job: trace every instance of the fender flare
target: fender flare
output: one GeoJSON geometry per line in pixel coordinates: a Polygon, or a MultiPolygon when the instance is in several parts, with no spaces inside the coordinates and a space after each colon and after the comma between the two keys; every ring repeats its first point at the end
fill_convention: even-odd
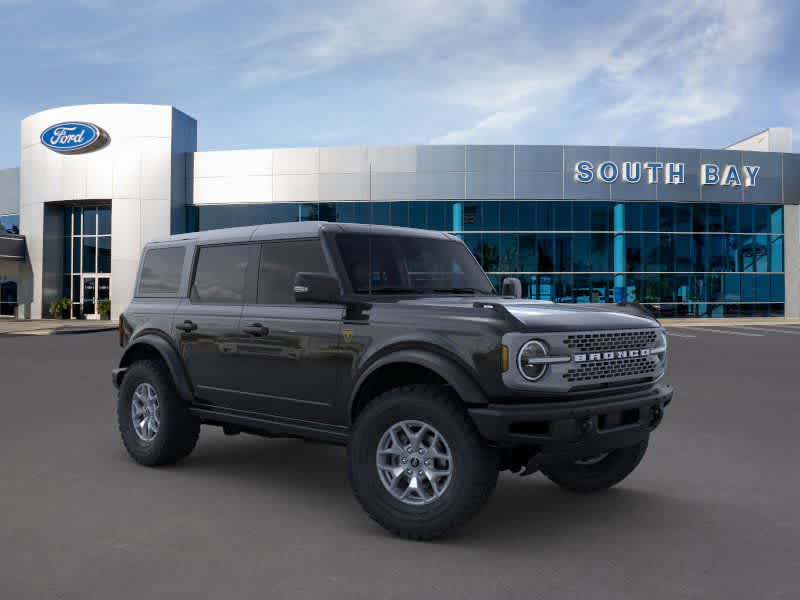
{"type": "Polygon", "coordinates": [[[150,333],[145,333],[134,339],[126,349],[119,363],[121,368],[127,368],[130,364],[130,357],[136,349],[147,348],[154,350],[161,358],[166,365],[169,371],[179,396],[188,403],[193,402],[194,398],[193,387],[183,364],[177,351],[171,342],[156,334],[150,333]]]}
{"type": "Polygon", "coordinates": [[[467,370],[452,359],[430,350],[403,349],[391,352],[374,361],[362,372],[352,390],[348,404],[348,417],[352,419],[352,412],[354,404],[364,384],[370,376],[380,368],[395,363],[412,363],[426,368],[436,373],[452,387],[465,405],[486,405],[488,401],[483,391],[467,370]]]}

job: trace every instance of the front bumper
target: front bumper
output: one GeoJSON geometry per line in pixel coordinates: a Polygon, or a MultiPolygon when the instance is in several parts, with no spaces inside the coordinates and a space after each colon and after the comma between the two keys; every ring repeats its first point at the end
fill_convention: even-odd
{"type": "Polygon", "coordinates": [[[469,409],[469,413],[484,439],[500,447],[528,447],[536,450],[538,456],[549,456],[554,459],[583,458],[618,448],[633,445],[645,439],[660,424],[664,408],[672,400],[673,392],[671,385],[657,384],[645,390],[570,402],[506,405],[494,404],[469,409]]]}

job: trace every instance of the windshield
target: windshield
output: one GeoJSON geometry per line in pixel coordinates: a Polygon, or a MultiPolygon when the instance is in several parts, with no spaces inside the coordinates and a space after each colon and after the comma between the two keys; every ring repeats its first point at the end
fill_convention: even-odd
{"type": "Polygon", "coordinates": [[[493,287],[477,262],[467,248],[458,241],[420,237],[346,233],[336,235],[336,243],[354,292],[359,294],[424,293],[479,294],[494,294],[493,287]]]}

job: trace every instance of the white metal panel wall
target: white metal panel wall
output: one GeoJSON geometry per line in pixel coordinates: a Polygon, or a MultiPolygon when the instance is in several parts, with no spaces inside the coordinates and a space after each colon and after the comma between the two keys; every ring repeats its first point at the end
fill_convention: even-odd
{"type": "MultiPolygon", "coordinates": [[[[150,238],[170,234],[172,215],[174,154],[192,152],[196,149],[196,121],[169,106],[129,104],[63,106],[31,115],[22,121],[20,208],[21,229],[25,230],[32,272],[24,311],[35,319],[43,315],[43,307],[57,291],[53,284],[62,268],[44,255],[55,256],[54,252],[45,252],[45,237],[52,246],[43,208],[47,204],[54,203],[110,200],[112,205],[111,295],[112,317],[116,317],[127,305],[132,295],[135,276],[142,247],[150,238]],[[68,121],[92,122],[109,133],[110,143],[99,151],[71,156],[54,152],[40,144],[40,133],[51,125],[68,121]],[[177,127],[181,139],[173,146],[173,132],[177,127]]],[[[185,203],[185,195],[178,200],[181,206],[185,203]]],[[[180,172],[181,183],[185,181],[184,171],[180,172]]]]}

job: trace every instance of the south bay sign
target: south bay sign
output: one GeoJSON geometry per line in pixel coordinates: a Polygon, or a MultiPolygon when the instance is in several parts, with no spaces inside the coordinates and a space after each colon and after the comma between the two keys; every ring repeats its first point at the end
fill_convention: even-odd
{"type": "MultiPolygon", "coordinates": [[[[579,183],[590,183],[596,180],[601,182],[610,184],[619,181],[632,184],[643,182],[650,184],[684,184],[686,172],[685,163],[677,162],[624,162],[620,165],[613,161],[604,161],[595,166],[591,161],[584,160],[574,163],[574,180],[579,183]]],[[[700,185],[707,185],[756,187],[760,167],[756,165],[738,165],[732,164],[720,165],[712,163],[707,163],[700,166],[700,185]]]]}

